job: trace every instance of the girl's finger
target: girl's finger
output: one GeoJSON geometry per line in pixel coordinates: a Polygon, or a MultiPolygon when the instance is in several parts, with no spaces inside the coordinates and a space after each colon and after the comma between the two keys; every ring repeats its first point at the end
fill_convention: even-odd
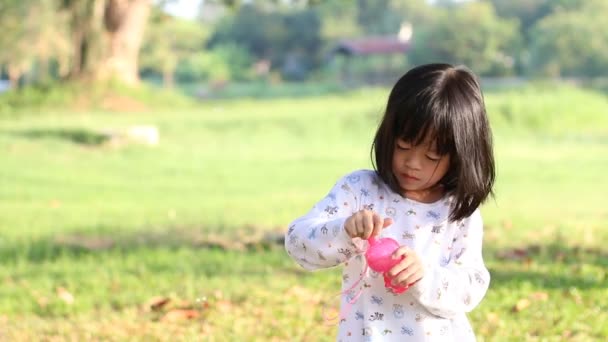
{"type": "Polygon", "coordinates": [[[411,249],[410,249],[406,246],[400,246],[392,255],[393,259],[399,259],[405,256],[406,258],[409,253],[410,253],[411,249]]]}
{"type": "Polygon", "coordinates": [[[358,213],[357,215],[354,222],[355,224],[355,236],[360,237],[362,228],[361,217],[358,213]]]}
{"type": "Polygon", "coordinates": [[[408,258],[406,257],[397,264],[390,269],[388,273],[389,277],[394,277],[398,274],[406,269],[412,265],[414,261],[412,258],[408,258]]]}
{"type": "Polygon", "coordinates": [[[347,226],[347,230],[352,239],[353,238],[357,236],[356,219],[356,217],[354,217],[348,222],[347,226]]]}
{"type": "Polygon", "coordinates": [[[406,280],[404,285],[411,286],[412,286],[417,282],[423,277],[423,270],[421,269],[419,269],[406,280]]]}
{"type": "Polygon", "coordinates": [[[373,230],[371,234],[371,236],[377,236],[381,231],[383,227],[383,221],[382,219],[378,214],[374,213],[373,217],[372,215],[373,225],[373,230]]]}
{"type": "Polygon", "coordinates": [[[416,265],[412,265],[401,272],[394,277],[392,281],[394,285],[406,285],[410,283],[414,283],[413,282],[418,279],[414,279],[419,270],[416,265]]]}
{"type": "Polygon", "coordinates": [[[373,231],[374,227],[373,218],[369,213],[365,213],[364,215],[363,222],[364,224],[363,239],[368,239],[371,235],[373,231]]]}
{"type": "Polygon", "coordinates": [[[344,229],[348,235],[352,237],[353,236],[350,224],[350,220],[347,220],[344,224],[344,229]]]}
{"type": "Polygon", "coordinates": [[[423,269],[421,269],[408,281],[407,286],[410,287],[414,285],[421,279],[424,277],[424,273],[423,269]]]}

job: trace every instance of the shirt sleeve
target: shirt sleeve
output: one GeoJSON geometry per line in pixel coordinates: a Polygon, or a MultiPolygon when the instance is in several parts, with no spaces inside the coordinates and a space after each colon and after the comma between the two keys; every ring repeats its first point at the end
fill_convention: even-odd
{"type": "Polygon", "coordinates": [[[314,270],[332,267],[340,264],[346,261],[358,252],[357,248],[344,229],[345,220],[358,210],[358,199],[356,191],[363,180],[363,175],[359,172],[355,172],[344,177],[335,184],[327,196],[313,206],[309,212],[291,223],[285,238],[285,247],[287,252],[299,265],[308,270],[314,270]]]}
{"type": "Polygon", "coordinates": [[[490,280],[490,275],[484,264],[482,256],[483,224],[478,208],[471,216],[460,223],[452,247],[452,252],[448,263],[444,266],[436,265],[425,265],[425,276],[409,289],[410,293],[432,314],[446,318],[451,318],[459,314],[469,312],[475,308],[486,294],[490,280]]]}

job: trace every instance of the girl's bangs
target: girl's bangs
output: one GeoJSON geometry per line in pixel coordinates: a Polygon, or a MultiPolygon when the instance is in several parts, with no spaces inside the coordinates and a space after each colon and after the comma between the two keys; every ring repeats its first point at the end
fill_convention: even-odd
{"type": "Polygon", "coordinates": [[[453,138],[453,133],[448,120],[442,119],[447,117],[446,113],[440,113],[440,111],[431,111],[424,108],[420,108],[413,110],[410,115],[398,115],[395,127],[395,136],[414,145],[418,145],[426,141],[435,141],[437,152],[441,155],[450,154],[454,151],[453,138]]]}

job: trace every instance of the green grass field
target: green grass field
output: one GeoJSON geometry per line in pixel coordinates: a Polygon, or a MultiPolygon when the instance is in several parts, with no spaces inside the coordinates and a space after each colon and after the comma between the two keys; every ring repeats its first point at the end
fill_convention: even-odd
{"type": "MultiPolygon", "coordinates": [[[[127,112],[32,111],[0,118],[0,340],[223,341],[333,341],[335,327],[324,327],[320,314],[322,306],[332,304],[339,287],[339,269],[308,273],[296,266],[272,239],[281,233],[291,220],[307,211],[341,175],[359,168],[370,168],[369,145],[384,105],[388,89],[367,89],[340,95],[294,99],[212,101],[193,107],[127,112]],[[105,129],[119,130],[142,124],[156,125],[161,133],[159,146],[109,145],[99,133],[105,129]]],[[[529,86],[523,89],[487,91],[486,100],[494,131],[497,166],[496,198],[482,208],[486,225],[485,256],[493,278],[487,297],[470,316],[480,341],[603,341],[608,339],[608,233],[608,181],[608,100],[605,95],[564,86],[529,86]]]]}

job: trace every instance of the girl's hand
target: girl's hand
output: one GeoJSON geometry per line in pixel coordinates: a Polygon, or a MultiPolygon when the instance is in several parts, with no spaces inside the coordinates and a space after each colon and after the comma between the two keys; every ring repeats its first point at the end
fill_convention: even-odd
{"type": "Polygon", "coordinates": [[[396,286],[409,287],[413,285],[424,276],[424,270],[420,259],[415,252],[406,246],[402,246],[393,253],[392,257],[396,259],[403,259],[387,272],[389,277],[392,278],[392,284],[396,286]]]}
{"type": "Polygon", "coordinates": [[[344,229],[351,238],[358,237],[363,239],[367,239],[373,236],[377,236],[381,230],[387,227],[393,223],[391,218],[382,219],[379,214],[370,210],[361,210],[350,216],[345,222],[344,229]]]}

